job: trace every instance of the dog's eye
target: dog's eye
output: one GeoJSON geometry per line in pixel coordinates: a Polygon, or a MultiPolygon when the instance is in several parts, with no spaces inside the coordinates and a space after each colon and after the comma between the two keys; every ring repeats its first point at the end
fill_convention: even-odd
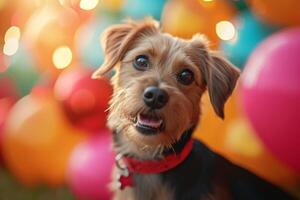
{"type": "Polygon", "coordinates": [[[133,66],[138,70],[143,71],[148,69],[149,67],[149,60],[147,56],[143,55],[140,55],[136,57],[133,63],[133,66]]]}
{"type": "Polygon", "coordinates": [[[177,80],[182,84],[186,85],[190,85],[194,80],[194,75],[192,71],[188,69],[185,69],[181,71],[177,76],[177,80]]]}

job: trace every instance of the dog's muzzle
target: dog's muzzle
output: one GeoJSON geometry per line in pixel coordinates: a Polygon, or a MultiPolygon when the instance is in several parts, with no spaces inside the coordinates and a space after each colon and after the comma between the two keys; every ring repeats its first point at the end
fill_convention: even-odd
{"type": "Polygon", "coordinates": [[[154,109],[160,109],[165,106],[169,99],[169,97],[166,91],[154,86],[149,86],[151,87],[148,87],[144,90],[143,97],[144,102],[149,108],[154,109]]]}

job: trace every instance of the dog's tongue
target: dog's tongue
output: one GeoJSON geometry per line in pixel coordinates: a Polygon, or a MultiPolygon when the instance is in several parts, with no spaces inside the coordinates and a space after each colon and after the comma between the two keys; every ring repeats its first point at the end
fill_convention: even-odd
{"type": "Polygon", "coordinates": [[[143,115],[138,115],[138,123],[140,123],[142,125],[151,127],[155,128],[159,128],[161,126],[162,122],[162,120],[160,119],[158,119],[150,117],[143,115]]]}

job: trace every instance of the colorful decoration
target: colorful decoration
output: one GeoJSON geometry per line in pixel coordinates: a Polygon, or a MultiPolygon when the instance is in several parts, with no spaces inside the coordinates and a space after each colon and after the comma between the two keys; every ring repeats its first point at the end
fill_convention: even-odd
{"type": "MultiPolygon", "coordinates": [[[[112,94],[109,77],[96,80],[90,78],[92,72],[102,64],[104,56],[100,41],[101,35],[107,27],[131,19],[141,20],[147,16],[161,21],[161,30],[189,40],[194,34],[205,34],[210,41],[210,49],[219,50],[241,69],[248,63],[245,71],[242,76],[240,86],[227,103],[225,109],[225,120],[218,119],[210,104],[208,96],[204,94],[201,121],[194,134],[211,148],[235,163],[250,170],[262,177],[291,191],[293,184],[300,181],[299,140],[299,80],[299,29],[287,30],[272,36],[260,45],[265,38],[284,27],[300,26],[300,0],[126,0],[33,0],[29,1],[15,0],[0,0],[0,165],[0,176],[3,177],[3,168],[8,179],[0,178],[1,191],[0,198],[16,199],[8,193],[18,194],[19,190],[26,191],[30,199],[40,196],[44,199],[60,198],[54,190],[60,193],[67,176],[68,186],[63,190],[69,190],[80,199],[110,199],[111,195],[107,187],[110,179],[114,156],[111,150],[111,136],[105,126],[107,115],[108,102],[112,94]],[[15,179],[23,184],[11,185],[10,179],[15,179]],[[30,189],[25,189],[30,185],[43,185],[30,189]],[[43,193],[51,185],[51,191],[43,193]],[[34,191],[39,191],[39,196],[35,196],[34,191]],[[253,57],[248,58],[254,50],[253,57]]],[[[70,193],[65,199],[75,199],[70,193]]],[[[21,196],[26,200],[27,196],[20,192],[21,196]]]]}
{"type": "Polygon", "coordinates": [[[11,108],[17,99],[19,95],[19,93],[14,82],[10,79],[7,77],[2,77],[4,78],[0,78],[0,163],[2,160],[2,153],[1,149],[2,145],[2,138],[4,133],[3,128],[8,115],[11,108]]]}
{"type": "Polygon", "coordinates": [[[240,11],[246,10],[248,7],[246,1],[248,0],[228,0],[240,11]]]}
{"type": "Polygon", "coordinates": [[[104,58],[103,51],[100,41],[100,37],[102,33],[108,26],[121,21],[121,20],[120,16],[116,15],[109,15],[107,16],[99,16],[91,20],[87,23],[80,27],[78,31],[77,32],[75,40],[76,44],[77,52],[81,60],[85,65],[94,69],[97,69],[102,63],[104,58]]]}
{"type": "Polygon", "coordinates": [[[202,108],[202,115],[198,126],[194,133],[194,136],[206,144],[215,151],[219,153],[235,163],[246,168],[264,178],[283,187],[289,187],[295,184],[297,180],[297,176],[295,172],[280,162],[270,153],[266,150],[261,141],[257,138],[248,122],[241,111],[238,100],[238,91],[235,91],[232,97],[230,97],[225,107],[225,119],[223,120],[217,117],[211,105],[207,94],[203,97],[202,108]]]}
{"type": "Polygon", "coordinates": [[[224,53],[235,65],[241,69],[243,69],[244,65],[247,60],[249,55],[260,42],[269,35],[276,30],[275,28],[258,20],[255,16],[254,17],[250,11],[244,11],[238,15],[233,22],[236,29],[236,34],[232,39],[225,41],[221,43],[220,47],[224,53]]]}
{"type": "Polygon", "coordinates": [[[254,52],[249,59],[241,80],[242,103],[246,113],[256,132],[268,149],[269,149],[280,159],[295,169],[300,173],[300,142],[299,138],[300,130],[300,86],[300,78],[299,80],[300,70],[299,66],[300,60],[299,56],[300,46],[300,28],[285,30],[275,34],[265,40],[254,52]]]}
{"type": "Polygon", "coordinates": [[[269,0],[249,0],[249,4],[252,9],[253,12],[263,20],[266,22],[278,25],[289,26],[295,26],[300,25],[300,2],[297,0],[275,0],[277,1],[269,0]]]}
{"type": "Polygon", "coordinates": [[[8,77],[0,77],[0,99],[10,97],[8,98],[12,97],[13,99],[17,99],[19,95],[20,95],[16,85],[15,81],[14,81],[8,77]]]}
{"type": "Polygon", "coordinates": [[[2,162],[2,146],[4,131],[3,132],[4,125],[6,121],[6,120],[11,108],[13,105],[15,101],[16,100],[12,97],[6,97],[4,98],[0,98],[0,165],[2,162]]]}
{"type": "Polygon", "coordinates": [[[54,87],[55,93],[56,98],[61,101],[68,117],[71,121],[73,125],[81,129],[91,132],[95,132],[105,127],[108,104],[108,102],[112,94],[112,88],[107,78],[97,79],[91,79],[92,71],[87,69],[79,68],[75,69],[68,70],[61,74],[56,83],[54,87]]]}
{"type": "Polygon", "coordinates": [[[99,5],[98,7],[100,11],[99,11],[100,13],[104,11],[113,12],[117,13],[122,7],[124,3],[124,0],[101,0],[99,5]]]}
{"type": "Polygon", "coordinates": [[[36,68],[36,65],[32,56],[29,52],[30,50],[31,49],[24,44],[22,42],[14,55],[8,56],[5,57],[5,64],[7,64],[8,65],[3,68],[3,70],[0,74],[0,79],[5,78],[9,78],[15,82],[17,89],[18,90],[19,90],[21,95],[25,95],[29,93],[34,85],[37,83],[40,74],[36,68]]]}
{"type": "Polygon", "coordinates": [[[162,11],[167,0],[157,0],[153,1],[145,0],[126,0],[124,3],[122,10],[121,10],[126,17],[130,17],[134,19],[143,19],[144,17],[151,16],[156,19],[159,20],[161,16],[162,11]]]}
{"type": "Polygon", "coordinates": [[[5,130],[3,138],[3,156],[6,164],[10,171],[23,183],[27,185],[43,184],[47,184],[55,186],[63,184],[65,180],[65,171],[69,155],[75,145],[83,139],[84,135],[73,128],[68,124],[59,106],[48,92],[40,91],[34,93],[24,97],[15,104],[8,115],[5,125],[5,130]]]}
{"type": "Polygon", "coordinates": [[[94,135],[87,141],[78,145],[74,150],[70,158],[68,169],[68,182],[70,187],[79,199],[100,200],[107,200],[111,199],[111,193],[109,190],[109,183],[111,182],[112,172],[112,167],[114,163],[114,154],[111,149],[111,136],[108,130],[102,130],[98,135],[94,135]]]}
{"type": "Polygon", "coordinates": [[[197,33],[201,33],[207,35],[211,42],[211,46],[215,48],[217,47],[219,40],[216,31],[216,26],[219,22],[224,21],[229,21],[235,14],[235,8],[231,4],[224,1],[202,1],[192,0],[184,1],[178,0],[174,0],[168,2],[165,7],[162,17],[162,24],[163,30],[177,36],[185,38],[190,38],[197,33]]]}
{"type": "Polygon", "coordinates": [[[71,66],[73,62],[75,62],[76,58],[73,51],[74,47],[73,41],[76,29],[79,26],[80,22],[77,15],[72,10],[56,5],[48,4],[35,11],[32,16],[28,21],[25,28],[24,34],[24,38],[29,41],[33,44],[32,52],[35,57],[37,62],[37,66],[41,71],[54,77],[55,77],[65,68],[71,66]]]}

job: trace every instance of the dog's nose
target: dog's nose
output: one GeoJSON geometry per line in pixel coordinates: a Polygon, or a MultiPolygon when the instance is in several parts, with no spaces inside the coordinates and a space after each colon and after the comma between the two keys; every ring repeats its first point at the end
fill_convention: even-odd
{"type": "Polygon", "coordinates": [[[149,86],[151,87],[148,87],[144,90],[143,99],[146,105],[151,108],[154,109],[159,109],[163,107],[168,101],[169,97],[166,91],[165,91],[154,86],[149,86]]]}

